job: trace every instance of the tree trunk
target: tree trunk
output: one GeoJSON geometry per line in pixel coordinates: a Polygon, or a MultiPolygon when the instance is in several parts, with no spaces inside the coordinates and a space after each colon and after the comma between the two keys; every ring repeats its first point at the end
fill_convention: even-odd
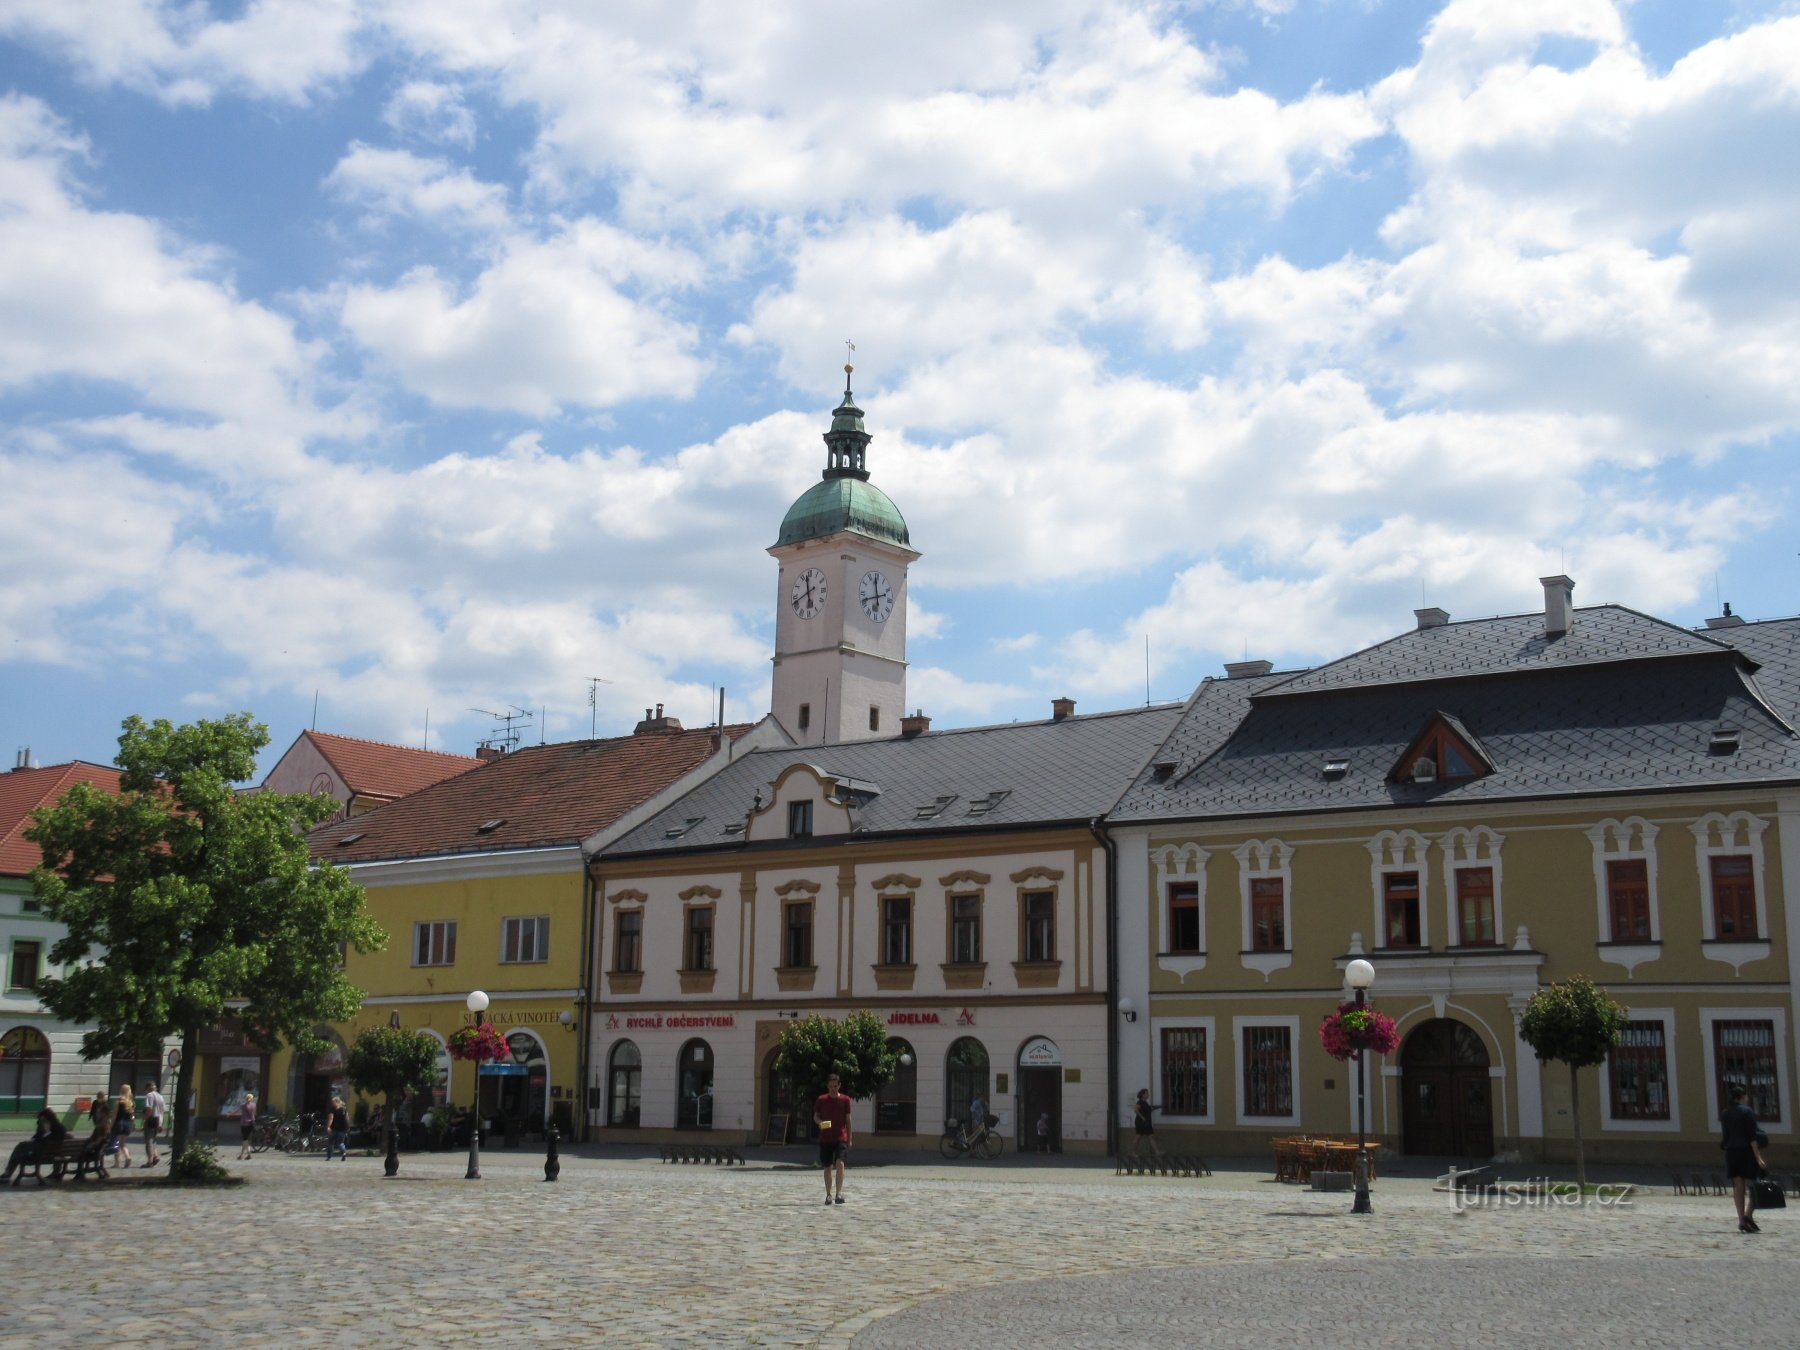
{"type": "Polygon", "coordinates": [[[1570,1064],[1571,1082],[1571,1105],[1575,1153],[1575,1165],[1578,1194],[1585,1204],[1585,1163],[1579,1091],[1579,1071],[1576,1065],[1570,1064]]]}
{"type": "Polygon", "coordinates": [[[198,1038],[198,1029],[190,1028],[183,1031],[174,1103],[174,1125],[171,1148],[172,1155],[178,1159],[188,1143],[193,1123],[190,1107],[195,1071],[195,1049],[198,1038]]]}

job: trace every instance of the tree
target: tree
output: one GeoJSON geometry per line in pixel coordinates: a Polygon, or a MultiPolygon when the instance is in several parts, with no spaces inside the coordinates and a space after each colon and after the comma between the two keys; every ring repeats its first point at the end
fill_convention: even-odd
{"type": "Polygon", "coordinates": [[[81,1050],[88,1060],[181,1036],[173,1150],[181,1152],[191,1128],[190,1103],[199,1032],[234,1015],[253,1044],[268,1052],[287,1044],[311,1053],[325,1048],[312,1029],[318,1022],[347,1021],[359,1008],[362,994],[343,976],[343,950],[379,951],[387,936],[365,911],[363,892],[338,866],[310,864],[305,833],[336,809],[322,794],[235,793],[232,784],[252,777],[256,753],[268,743],[267,729],[244,713],[183,726],[131,717],[124,721],[116,764],[123,770],[117,795],[77,784],[53,807],[38,810],[25,835],[41,848],[45,865],[33,873],[34,890],[45,914],[68,928],[50,954],[65,972],[39,985],[44,1006],[66,1021],[93,1023],[81,1050]]]}
{"type": "Polygon", "coordinates": [[[827,1077],[834,1072],[840,1077],[842,1093],[856,1100],[868,1097],[894,1079],[900,1053],[889,1046],[884,1025],[874,1013],[859,1009],[840,1021],[817,1016],[791,1021],[782,1028],[774,1065],[794,1086],[799,1095],[824,1092],[827,1077]]]}
{"type": "Polygon", "coordinates": [[[1529,1000],[1520,1020],[1520,1034],[1541,1061],[1560,1061],[1569,1065],[1577,1183],[1579,1189],[1585,1189],[1585,1164],[1579,1093],[1579,1069],[1601,1063],[1619,1042],[1630,1013],[1584,976],[1576,976],[1541,989],[1529,1000]]]}
{"type": "Polygon", "coordinates": [[[402,1093],[422,1091],[437,1085],[439,1043],[426,1033],[390,1027],[373,1027],[360,1033],[351,1048],[346,1063],[347,1077],[359,1091],[383,1093],[386,1102],[384,1148],[391,1155],[397,1102],[402,1093]]]}

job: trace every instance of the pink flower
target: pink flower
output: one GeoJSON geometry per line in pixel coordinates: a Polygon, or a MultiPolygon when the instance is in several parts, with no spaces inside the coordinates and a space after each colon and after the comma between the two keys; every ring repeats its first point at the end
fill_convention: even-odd
{"type": "Polygon", "coordinates": [[[1399,1037],[1396,1025],[1392,1018],[1366,1005],[1346,1002],[1335,1012],[1326,1016],[1320,1026],[1321,1045],[1328,1055],[1342,1062],[1365,1050],[1384,1055],[1390,1054],[1398,1047],[1399,1037]]]}

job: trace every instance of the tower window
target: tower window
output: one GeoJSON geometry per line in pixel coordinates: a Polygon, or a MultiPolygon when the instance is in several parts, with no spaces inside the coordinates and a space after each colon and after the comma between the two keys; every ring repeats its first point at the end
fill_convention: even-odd
{"type": "Polygon", "coordinates": [[[872,705],[869,709],[869,714],[868,725],[871,732],[879,731],[880,727],[880,712],[878,707],[872,705]]]}
{"type": "Polygon", "coordinates": [[[797,717],[798,729],[804,731],[810,727],[810,703],[803,703],[799,705],[797,717]]]}

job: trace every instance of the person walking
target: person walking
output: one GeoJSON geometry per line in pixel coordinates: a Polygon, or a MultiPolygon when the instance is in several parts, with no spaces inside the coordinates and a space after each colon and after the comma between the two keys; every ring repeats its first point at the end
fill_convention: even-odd
{"type": "Polygon", "coordinates": [[[1037,1151],[1042,1154],[1047,1154],[1051,1152],[1051,1119],[1049,1111],[1042,1111],[1035,1125],[1037,1151]]]}
{"type": "Polygon", "coordinates": [[[135,1128],[135,1102],[131,1086],[127,1083],[119,1087],[115,1106],[112,1136],[120,1166],[131,1167],[129,1144],[131,1134],[135,1128]]]}
{"type": "Polygon", "coordinates": [[[1747,1100],[1747,1089],[1742,1085],[1733,1085],[1729,1092],[1730,1102],[1720,1113],[1721,1135],[1720,1146],[1725,1152],[1726,1172],[1732,1183],[1734,1203],[1739,1222],[1739,1232],[1760,1233],[1747,1195],[1750,1181],[1766,1172],[1766,1162],[1760,1150],[1769,1142],[1747,1100]]]}
{"type": "Polygon", "coordinates": [[[819,1161],[824,1173],[826,1204],[845,1204],[843,1193],[847,1153],[851,1145],[851,1099],[840,1091],[840,1076],[832,1072],[828,1077],[825,1091],[815,1101],[813,1120],[818,1129],[819,1161]]]}
{"type": "Polygon", "coordinates": [[[32,1138],[15,1146],[4,1171],[0,1176],[0,1185],[12,1180],[15,1170],[22,1170],[23,1166],[36,1163],[49,1156],[58,1148],[66,1137],[67,1131],[53,1110],[46,1108],[38,1112],[35,1132],[32,1138]]]}
{"type": "Polygon", "coordinates": [[[248,1159],[251,1155],[251,1142],[257,1118],[257,1100],[254,1092],[247,1092],[240,1109],[239,1118],[241,1141],[239,1160],[248,1159]]]}
{"type": "Polygon", "coordinates": [[[103,1091],[90,1108],[89,1117],[94,1125],[87,1142],[92,1145],[98,1142],[101,1169],[104,1170],[106,1157],[112,1141],[112,1134],[115,1110],[111,1101],[103,1091]]]}
{"type": "Polygon", "coordinates": [[[1151,1103],[1149,1089],[1140,1089],[1135,1100],[1133,1126],[1134,1134],[1133,1147],[1127,1156],[1136,1157],[1141,1155],[1146,1148],[1158,1158],[1163,1155],[1155,1137],[1152,1114],[1157,1108],[1151,1103]]]}
{"type": "Polygon", "coordinates": [[[166,1118],[167,1102],[159,1090],[156,1080],[147,1080],[144,1086],[143,1109],[143,1126],[146,1154],[145,1166],[157,1166],[160,1161],[160,1153],[157,1146],[158,1137],[166,1118]]]}
{"type": "Polygon", "coordinates": [[[347,1160],[350,1123],[346,1104],[341,1098],[333,1097],[328,1118],[328,1137],[325,1158],[330,1161],[335,1151],[342,1160],[347,1160]]]}

